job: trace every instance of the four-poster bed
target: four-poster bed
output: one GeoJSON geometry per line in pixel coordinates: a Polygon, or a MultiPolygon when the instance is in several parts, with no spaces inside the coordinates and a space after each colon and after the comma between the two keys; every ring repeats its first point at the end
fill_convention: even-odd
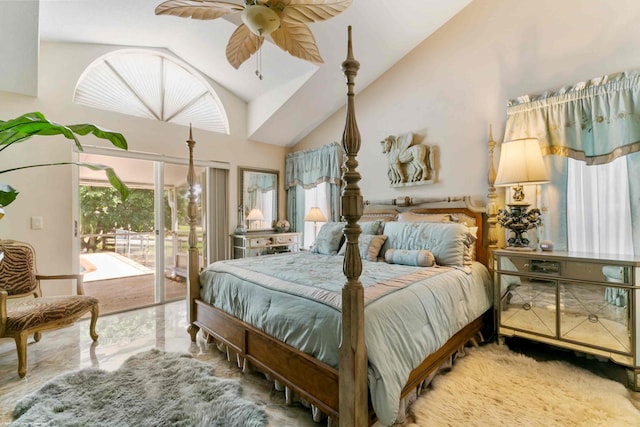
{"type": "MultiPolygon", "coordinates": [[[[360,147],[360,137],[354,114],[354,81],[359,65],[353,56],[349,26],[348,55],[342,66],[347,82],[347,117],[342,142],[346,155],[344,178],[345,184],[341,200],[344,242],[344,257],[307,253],[269,256],[273,263],[265,263],[251,271],[245,270],[248,260],[227,261],[213,264],[203,272],[199,272],[195,228],[195,192],[193,188],[193,138],[188,140],[190,162],[189,175],[189,259],[188,310],[189,332],[194,342],[199,330],[225,348],[230,359],[234,358],[242,369],[256,368],[285,390],[288,403],[297,397],[311,406],[315,421],[327,415],[329,426],[338,421],[341,426],[363,426],[372,424],[378,415],[371,410],[373,392],[367,386],[372,379],[365,340],[365,305],[369,311],[368,322],[374,305],[400,304],[387,299],[395,295],[410,295],[409,286],[423,286],[426,279],[418,279],[405,287],[386,291],[390,296],[372,298],[364,289],[373,289],[371,276],[383,277],[386,270],[398,269],[403,279],[416,274],[407,274],[408,269],[419,267],[388,266],[383,262],[370,262],[363,276],[360,222],[387,219],[398,214],[403,207],[423,202],[462,201],[465,207],[414,210],[413,215],[445,215],[448,222],[455,222],[456,236],[468,234],[467,228],[473,228],[478,239],[457,240],[455,244],[475,254],[474,270],[483,269],[484,283],[471,279],[471,261],[443,268],[451,275],[459,278],[460,294],[479,295],[487,290],[488,270],[479,264],[489,265],[485,235],[492,241],[491,231],[484,230],[484,209],[476,209],[468,203],[468,198],[448,198],[444,200],[419,200],[405,199],[390,201],[364,202],[358,184],[360,177],[356,157],[360,147]],[[260,320],[250,321],[252,314],[243,313],[249,300],[267,300],[266,311],[270,310],[272,298],[286,301],[285,306],[293,307],[297,304],[314,304],[324,308],[317,313],[310,313],[309,317],[337,317],[334,339],[339,343],[338,363],[329,363],[311,355],[315,353],[286,342],[289,330],[279,337],[277,333],[267,333],[260,320]],[[326,293],[331,301],[309,302],[316,296],[290,294],[281,290],[296,278],[278,276],[262,278],[267,283],[258,290],[244,291],[243,283],[254,284],[267,266],[294,259],[294,255],[308,258],[313,256],[339,259],[346,282],[341,288],[341,297],[324,289],[314,293],[326,293]],[[232,294],[226,300],[241,299],[243,291],[251,294],[240,305],[239,311],[225,310],[216,305],[225,301],[224,292],[232,294]],[[391,205],[397,209],[365,209],[365,205],[391,205]],[[277,289],[278,298],[262,293],[264,288],[277,289]]],[[[492,328],[490,303],[476,303],[461,310],[468,312],[463,324],[453,326],[446,332],[433,334],[445,336],[434,351],[420,354],[419,363],[412,363],[397,393],[402,399],[414,392],[443,365],[451,361],[454,354],[467,343],[481,337],[483,328],[492,328]]],[[[384,227],[398,229],[396,237],[425,227],[397,224],[384,227]]],[[[455,305],[445,307],[446,302],[439,302],[442,316],[457,309],[459,302],[454,300],[455,305]]],[[[438,231],[455,229],[438,223],[424,226],[438,231]]],[[[380,358],[377,348],[371,348],[371,356],[380,358]]],[[[474,299],[491,301],[489,294],[474,299]]],[[[448,322],[454,324],[461,319],[453,317],[448,322]]],[[[309,267],[319,261],[307,259],[309,267]]],[[[411,342],[411,336],[398,338],[411,342]]],[[[443,282],[438,285],[444,288],[451,286],[443,282]]],[[[444,260],[448,256],[443,252],[440,256],[444,260]]],[[[258,307],[259,317],[265,317],[258,307]]],[[[396,280],[395,276],[383,284],[396,280]]]]}

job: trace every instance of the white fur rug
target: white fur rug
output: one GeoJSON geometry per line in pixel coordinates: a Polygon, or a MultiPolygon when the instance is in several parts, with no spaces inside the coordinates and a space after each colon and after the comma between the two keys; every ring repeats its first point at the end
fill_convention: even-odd
{"type": "Polygon", "coordinates": [[[601,377],[565,362],[553,361],[539,362],[532,358],[511,351],[504,345],[490,344],[479,348],[471,348],[465,357],[457,359],[451,371],[437,376],[409,410],[414,416],[416,423],[408,426],[430,427],[457,426],[516,426],[520,427],[617,426],[640,427],[640,411],[634,405],[631,393],[620,383],[601,377]]]}
{"type": "Polygon", "coordinates": [[[38,391],[22,399],[16,406],[12,426],[65,426],[152,427],[161,426],[262,427],[267,425],[267,417],[263,407],[241,397],[241,389],[237,380],[216,378],[211,365],[193,358],[190,354],[170,353],[154,349],[134,355],[126,360],[118,370],[113,372],[90,368],[61,375],[48,382],[38,391]]]}

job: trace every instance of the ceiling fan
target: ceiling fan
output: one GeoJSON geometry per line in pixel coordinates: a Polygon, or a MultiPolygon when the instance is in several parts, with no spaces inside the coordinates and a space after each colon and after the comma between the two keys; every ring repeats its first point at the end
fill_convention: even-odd
{"type": "Polygon", "coordinates": [[[276,45],[293,56],[315,63],[324,63],[314,37],[307,23],[325,20],[337,15],[350,6],[353,0],[244,0],[244,5],[225,1],[207,0],[168,0],[158,5],[155,10],[155,15],[168,15],[205,20],[209,20],[240,12],[243,23],[233,32],[227,45],[226,54],[229,63],[236,69],[262,46],[265,36],[269,35],[276,45]]]}

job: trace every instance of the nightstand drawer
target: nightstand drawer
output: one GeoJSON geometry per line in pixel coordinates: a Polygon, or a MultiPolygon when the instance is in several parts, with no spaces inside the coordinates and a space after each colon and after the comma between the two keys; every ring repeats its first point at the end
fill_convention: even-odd
{"type": "Polygon", "coordinates": [[[569,280],[600,282],[605,282],[630,285],[632,284],[632,267],[612,264],[608,263],[590,262],[583,262],[579,263],[562,260],[550,259],[531,258],[519,256],[501,256],[498,261],[498,270],[505,272],[512,272],[522,274],[532,274],[556,277],[562,277],[569,280]]]}
{"type": "Polygon", "coordinates": [[[605,282],[631,285],[632,268],[628,266],[624,266],[601,263],[567,263],[563,275],[566,279],[583,280],[597,282],[605,282]]]}
{"type": "Polygon", "coordinates": [[[535,273],[538,274],[558,276],[562,274],[562,262],[555,260],[545,260],[522,257],[501,256],[498,261],[498,269],[504,272],[511,272],[523,274],[535,273]]]}

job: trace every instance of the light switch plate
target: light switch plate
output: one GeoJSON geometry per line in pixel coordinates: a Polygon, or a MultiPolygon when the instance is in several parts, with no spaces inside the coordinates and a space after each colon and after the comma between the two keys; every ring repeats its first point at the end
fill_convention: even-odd
{"type": "Polygon", "coordinates": [[[43,228],[43,217],[41,216],[32,216],[31,219],[31,229],[36,230],[44,229],[43,228]]]}

